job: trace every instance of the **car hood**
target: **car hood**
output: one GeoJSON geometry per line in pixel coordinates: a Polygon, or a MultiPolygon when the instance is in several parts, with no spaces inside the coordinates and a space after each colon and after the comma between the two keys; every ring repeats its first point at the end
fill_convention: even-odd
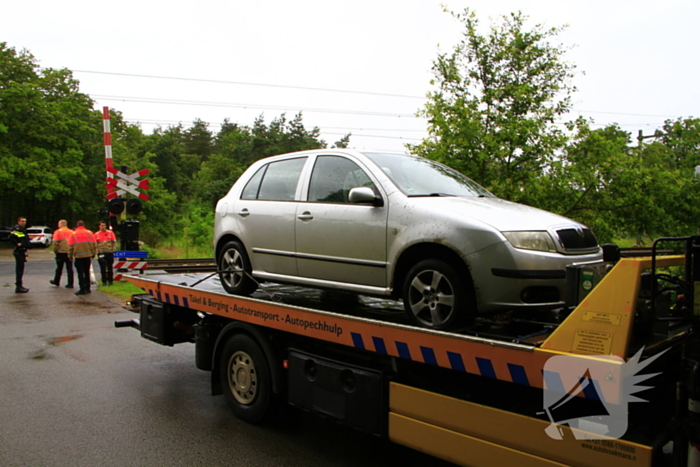
{"type": "Polygon", "coordinates": [[[411,198],[414,200],[429,203],[432,211],[439,210],[451,216],[472,218],[489,225],[500,231],[528,231],[545,230],[554,226],[571,225],[583,225],[568,218],[532,207],[496,198],[462,197],[446,197],[411,198]]]}

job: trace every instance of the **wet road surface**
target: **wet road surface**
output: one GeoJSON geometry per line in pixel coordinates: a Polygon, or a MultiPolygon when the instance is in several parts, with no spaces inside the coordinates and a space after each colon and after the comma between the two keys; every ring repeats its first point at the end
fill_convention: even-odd
{"type": "Polygon", "coordinates": [[[228,466],[442,466],[451,465],[412,450],[361,434],[329,422],[291,410],[277,423],[267,426],[251,426],[234,418],[221,396],[210,397],[210,373],[195,369],[193,344],[182,344],[169,349],[142,339],[134,329],[114,329],[114,321],[137,317],[99,292],[77,297],[68,289],[49,286],[54,266],[50,252],[32,252],[24,279],[29,294],[14,294],[14,264],[0,250],[0,465],[5,466],[228,466]]]}

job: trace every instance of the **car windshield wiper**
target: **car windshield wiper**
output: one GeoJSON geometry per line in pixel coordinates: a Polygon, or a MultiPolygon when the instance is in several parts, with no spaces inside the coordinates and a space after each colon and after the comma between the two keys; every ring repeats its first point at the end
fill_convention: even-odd
{"type": "Polygon", "coordinates": [[[457,195],[455,195],[446,193],[442,193],[434,192],[436,193],[422,194],[416,194],[408,195],[408,197],[453,197],[457,195]]]}

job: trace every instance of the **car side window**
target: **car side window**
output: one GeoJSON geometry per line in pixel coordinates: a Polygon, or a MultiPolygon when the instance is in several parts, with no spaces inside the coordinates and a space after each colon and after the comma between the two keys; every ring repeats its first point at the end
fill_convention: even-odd
{"type": "Polygon", "coordinates": [[[261,181],[265,172],[267,168],[267,164],[266,166],[261,167],[248,182],[244,188],[242,193],[241,198],[247,200],[257,199],[259,189],[261,181]]]}
{"type": "Polygon", "coordinates": [[[319,156],[316,160],[310,182],[308,200],[312,202],[335,203],[348,203],[348,196],[350,189],[358,187],[370,187],[374,190],[374,184],[364,171],[354,162],[343,157],[335,156],[319,156]]]}
{"type": "Polygon", "coordinates": [[[294,158],[268,164],[267,169],[263,175],[258,194],[256,199],[260,200],[281,201],[294,201],[296,190],[301,172],[306,162],[307,158],[294,158]]]}

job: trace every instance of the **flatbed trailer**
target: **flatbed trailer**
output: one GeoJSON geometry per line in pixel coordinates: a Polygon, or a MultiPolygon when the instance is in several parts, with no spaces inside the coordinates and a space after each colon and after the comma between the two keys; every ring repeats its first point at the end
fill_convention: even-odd
{"type": "Polygon", "coordinates": [[[140,314],[139,319],[114,323],[119,327],[130,326],[140,329],[142,337],[163,345],[194,342],[196,367],[211,372],[212,395],[223,394],[237,417],[254,424],[268,420],[279,403],[286,403],[366,432],[461,465],[566,465],[601,466],[698,465],[696,415],[700,412],[697,321],[700,310],[700,242],[697,237],[685,237],[686,255],[621,259],[575,308],[525,316],[502,316],[478,322],[460,332],[435,331],[406,325],[400,305],[384,300],[270,284],[250,298],[226,294],[212,274],[169,274],[125,277],[146,292],[132,298],[132,310],[140,314]],[[679,281],[658,270],[680,266],[685,277],[679,281]],[[669,281],[671,293],[658,284],[669,281]],[[653,376],[635,379],[635,372],[653,376]]]}

